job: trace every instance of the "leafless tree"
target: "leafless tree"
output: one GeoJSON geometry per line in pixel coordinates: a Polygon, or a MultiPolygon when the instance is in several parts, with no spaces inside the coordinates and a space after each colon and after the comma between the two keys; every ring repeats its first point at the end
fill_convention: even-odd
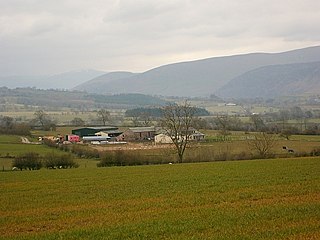
{"type": "Polygon", "coordinates": [[[137,112],[132,114],[132,121],[133,125],[137,127],[139,126],[148,127],[152,125],[152,119],[150,115],[146,112],[139,113],[137,112]]]}
{"type": "Polygon", "coordinates": [[[275,144],[276,140],[276,135],[274,134],[269,134],[265,132],[261,132],[256,134],[255,134],[252,139],[248,141],[248,144],[251,150],[256,151],[259,155],[259,157],[264,158],[266,158],[271,152],[271,150],[275,144]]]}
{"type": "Polygon", "coordinates": [[[191,126],[196,112],[196,109],[189,104],[186,100],[183,104],[170,104],[162,108],[163,116],[161,120],[161,124],[166,133],[171,139],[175,147],[178,158],[179,163],[183,162],[183,158],[185,150],[188,144],[190,139],[190,135],[192,134],[191,130],[191,126]]]}
{"type": "Polygon", "coordinates": [[[71,124],[74,126],[84,126],[85,125],[85,121],[83,119],[79,117],[75,117],[72,121],[71,119],[71,124]]]}
{"type": "Polygon", "coordinates": [[[279,111],[279,118],[282,124],[282,129],[283,131],[286,127],[287,121],[289,120],[290,116],[290,112],[287,110],[283,110],[285,109],[279,111]]]}
{"type": "Polygon", "coordinates": [[[1,120],[0,118],[0,125],[1,125],[6,128],[9,129],[11,129],[12,128],[14,124],[14,120],[13,118],[8,116],[4,116],[4,118],[3,116],[1,120]]]}
{"type": "Polygon", "coordinates": [[[37,110],[34,114],[35,117],[32,121],[31,119],[31,124],[35,124],[40,123],[42,129],[46,131],[52,130],[51,131],[56,129],[56,122],[50,118],[50,117],[45,111],[41,110],[37,110]]]}
{"type": "Polygon", "coordinates": [[[97,111],[97,115],[99,120],[102,121],[103,125],[105,126],[108,121],[109,123],[110,119],[110,112],[104,109],[99,109],[101,110],[97,111]]]}
{"type": "Polygon", "coordinates": [[[227,140],[226,139],[226,136],[229,135],[229,131],[230,119],[228,115],[217,115],[215,119],[215,122],[220,131],[220,133],[223,137],[223,141],[227,140]]]}
{"type": "Polygon", "coordinates": [[[141,118],[143,126],[148,127],[152,125],[152,121],[151,116],[147,113],[143,113],[140,118],[141,118]]]}
{"type": "Polygon", "coordinates": [[[261,116],[256,114],[252,114],[250,117],[250,119],[254,126],[256,132],[257,131],[263,131],[265,129],[265,125],[263,120],[261,116]]]}

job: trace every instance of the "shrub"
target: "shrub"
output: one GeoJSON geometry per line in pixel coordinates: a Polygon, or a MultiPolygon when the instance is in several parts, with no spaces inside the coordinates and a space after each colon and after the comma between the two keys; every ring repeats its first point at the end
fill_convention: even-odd
{"type": "Polygon", "coordinates": [[[99,151],[95,149],[91,149],[85,146],[76,145],[72,145],[71,150],[71,152],[75,154],[79,157],[86,158],[99,158],[100,156],[99,151]]]}
{"type": "Polygon", "coordinates": [[[50,147],[58,148],[58,146],[57,142],[51,140],[46,138],[44,138],[42,142],[46,145],[50,147]]]}
{"type": "Polygon", "coordinates": [[[30,127],[30,126],[24,123],[18,123],[12,122],[8,127],[8,124],[4,124],[0,118],[0,132],[1,134],[16,135],[31,136],[30,127]]]}
{"type": "Polygon", "coordinates": [[[76,163],[73,158],[71,154],[68,154],[58,155],[51,153],[53,154],[47,154],[45,157],[44,161],[44,165],[45,167],[50,169],[63,168],[63,169],[70,168],[75,168],[79,167],[79,164],[76,163]]]}
{"type": "Polygon", "coordinates": [[[317,147],[313,149],[310,154],[313,156],[320,156],[320,147],[317,147]]]}
{"type": "Polygon", "coordinates": [[[52,168],[53,169],[57,167],[56,162],[56,156],[53,152],[52,154],[46,154],[44,158],[44,167],[48,168],[52,168]]]}
{"type": "Polygon", "coordinates": [[[64,155],[60,155],[58,159],[57,163],[60,169],[61,168],[78,168],[79,166],[79,164],[75,162],[72,155],[70,154],[62,154],[64,155]]]}
{"type": "Polygon", "coordinates": [[[12,167],[15,167],[21,170],[25,169],[34,170],[39,170],[42,166],[42,162],[40,157],[38,153],[33,152],[29,152],[15,158],[13,162],[12,167]]]}

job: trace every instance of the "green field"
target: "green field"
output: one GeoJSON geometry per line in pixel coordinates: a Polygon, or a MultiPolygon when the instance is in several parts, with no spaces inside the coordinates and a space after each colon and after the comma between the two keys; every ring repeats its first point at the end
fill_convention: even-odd
{"type": "MultiPolygon", "coordinates": [[[[35,152],[42,156],[53,153],[56,154],[63,154],[64,152],[54,148],[51,148],[45,145],[41,144],[25,144],[21,142],[21,138],[19,136],[9,135],[0,135],[0,169],[1,171],[6,170],[4,171],[11,170],[12,168],[12,162],[14,158],[20,155],[22,155],[29,152],[35,152]]],[[[87,160],[82,159],[82,160],[77,159],[79,160],[76,161],[79,162],[80,166],[84,166],[85,163],[87,166],[87,160]]],[[[28,139],[32,141],[36,141],[36,138],[32,138],[28,137],[28,139]]]]}
{"type": "Polygon", "coordinates": [[[100,168],[83,168],[63,170],[50,170],[7,172],[0,172],[0,239],[320,239],[320,158],[294,158],[285,159],[219,162],[209,163],[100,168]]]}

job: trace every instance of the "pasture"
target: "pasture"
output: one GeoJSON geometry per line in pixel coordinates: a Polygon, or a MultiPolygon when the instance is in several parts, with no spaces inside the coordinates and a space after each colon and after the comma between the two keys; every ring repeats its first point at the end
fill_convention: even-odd
{"type": "Polygon", "coordinates": [[[0,172],[0,239],[320,239],[320,157],[316,158],[301,158],[203,163],[123,167],[97,168],[92,167],[63,170],[50,170],[7,172],[0,172]]]}
{"type": "MultiPolygon", "coordinates": [[[[30,152],[35,152],[42,156],[53,153],[54,154],[61,154],[65,153],[57,149],[48,147],[48,146],[40,144],[28,144],[22,143],[21,139],[19,136],[9,135],[0,135],[0,170],[3,171],[7,171],[12,169],[12,162],[14,158],[20,155],[30,152]]],[[[80,165],[81,166],[86,166],[91,164],[91,163],[84,159],[78,159],[76,160],[80,165]]],[[[31,138],[28,139],[32,140],[31,138]]]]}

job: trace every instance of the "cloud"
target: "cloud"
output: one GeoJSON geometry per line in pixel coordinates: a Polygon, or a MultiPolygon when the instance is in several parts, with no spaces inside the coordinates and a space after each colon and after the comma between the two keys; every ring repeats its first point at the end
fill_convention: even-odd
{"type": "Polygon", "coordinates": [[[141,71],[167,63],[195,59],[255,51],[268,51],[275,52],[319,44],[320,32],[317,24],[320,20],[318,12],[320,8],[320,0],[285,0],[281,1],[271,0],[240,0],[236,1],[228,0],[202,1],[180,0],[164,0],[160,1],[148,0],[58,0],[54,1],[44,0],[1,0],[0,5],[0,75],[13,74],[33,74],[54,73],[82,68],[94,68],[108,71],[115,70],[122,70],[141,71]]]}

